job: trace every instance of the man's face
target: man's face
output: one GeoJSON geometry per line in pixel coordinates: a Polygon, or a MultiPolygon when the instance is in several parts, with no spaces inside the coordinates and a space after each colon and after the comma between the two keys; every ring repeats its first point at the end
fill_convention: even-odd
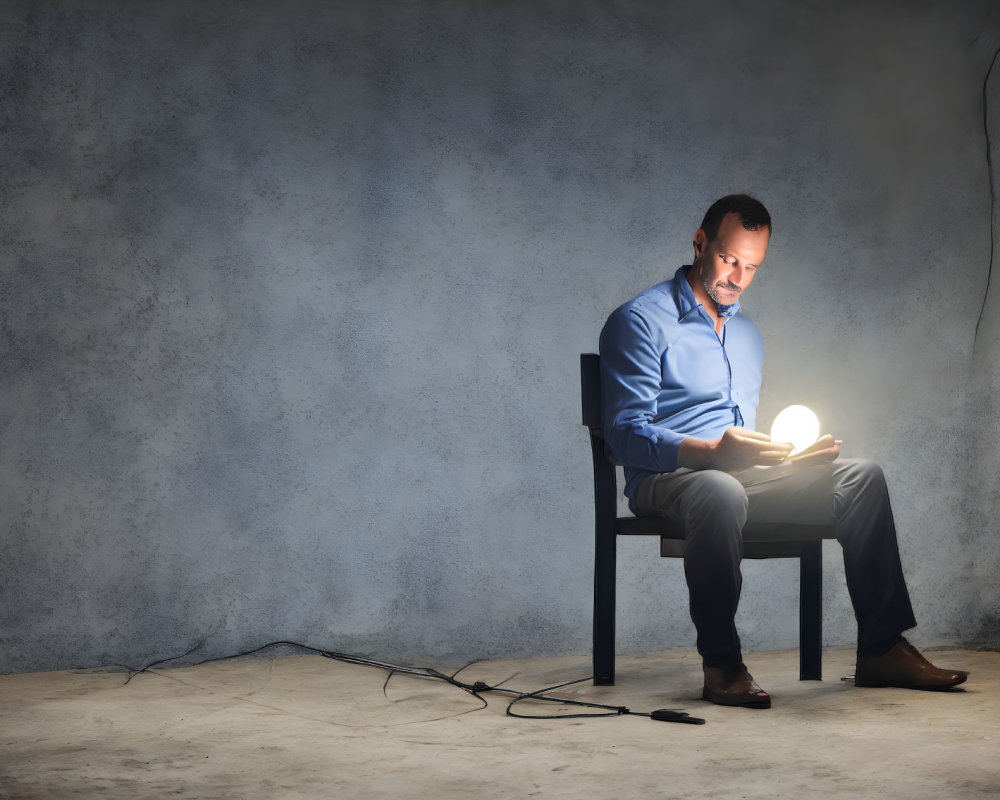
{"type": "Polygon", "coordinates": [[[709,242],[704,231],[699,228],[694,239],[695,257],[694,268],[698,273],[695,277],[711,300],[718,305],[733,305],[752,281],[756,270],[762,263],[766,254],[770,232],[767,228],[756,231],[748,231],[743,226],[737,213],[729,213],[724,217],[714,240],[709,242]]]}

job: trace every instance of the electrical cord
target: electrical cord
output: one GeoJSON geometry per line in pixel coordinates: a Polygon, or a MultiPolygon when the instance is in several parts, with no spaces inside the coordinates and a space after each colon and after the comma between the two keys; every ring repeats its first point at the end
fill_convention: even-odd
{"type": "MultiPolygon", "coordinates": [[[[690,715],[686,712],[669,709],[660,709],[650,712],[633,711],[625,706],[617,706],[550,695],[549,692],[588,681],[591,677],[581,678],[530,692],[507,688],[501,684],[490,685],[480,680],[470,684],[459,680],[456,676],[472,664],[467,664],[450,675],[435,669],[393,664],[344,653],[322,649],[292,641],[278,640],[250,650],[231,655],[211,658],[196,662],[193,666],[254,655],[270,648],[280,646],[294,647],[340,662],[383,669],[389,673],[383,686],[384,695],[389,681],[396,673],[440,681],[456,687],[477,698],[482,704],[481,709],[489,705],[481,695],[486,692],[495,692],[513,696],[505,711],[508,716],[525,719],[574,719],[629,715],[647,717],[654,720],[693,724],[704,724],[705,720],[690,715]],[[511,710],[515,704],[527,700],[552,703],[567,706],[595,709],[594,711],[568,714],[542,715],[520,714],[511,710]]],[[[124,686],[135,676],[191,654],[203,645],[201,641],[182,654],[158,660],[140,668],[134,668],[119,664],[130,672],[124,686]]]]}
{"type": "Polygon", "coordinates": [[[504,689],[500,687],[486,687],[491,691],[508,692],[518,695],[507,706],[506,715],[526,719],[555,719],[588,718],[627,715],[648,717],[655,720],[695,724],[706,724],[704,719],[690,716],[687,712],[665,709],[660,709],[650,712],[637,712],[623,706],[614,706],[585,701],[549,696],[545,693],[593,679],[588,677],[527,693],[504,689]],[[531,715],[514,713],[511,709],[515,703],[532,699],[555,702],[562,704],[588,707],[606,710],[601,712],[551,715],[531,715]]]}
{"type": "Polygon", "coordinates": [[[990,252],[986,286],[983,301],[974,332],[973,347],[977,341],[979,330],[985,310],[991,283],[995,247],[994,218],[996,201],[995,184],[993,175],[992,146],[989,130],[988,109],[988,84],[991,74],[1000,54],[1000,47],[998,47],[994,54],[984,79],[982,91],[983,118],[990,197],[990,252]]]}

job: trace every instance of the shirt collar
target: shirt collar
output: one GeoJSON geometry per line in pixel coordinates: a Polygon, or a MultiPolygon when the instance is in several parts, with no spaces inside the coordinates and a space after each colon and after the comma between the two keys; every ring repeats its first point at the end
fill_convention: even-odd
{"type": "MultiPolygon", "coordinates": [[[[677,271],[674,277],[675,291],[682,318],[686,316],[701,306],[697,301],[687,279],[687,274],[692,265],[683,265],[677,271]]],[[[735,303],[729,305],[717,304],[719,317],[730,318],[736,315],[740,310],[740,304],[738,298],[735,303]]]]}

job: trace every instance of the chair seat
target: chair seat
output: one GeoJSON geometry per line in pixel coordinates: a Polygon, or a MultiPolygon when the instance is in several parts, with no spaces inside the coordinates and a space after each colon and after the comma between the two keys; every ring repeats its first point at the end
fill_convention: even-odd
{"type": "MultiPolygon", "coordinates": [[[[744,558],[796,557],[801,553],[800,543],[837,538],[834,525],[810,525],[775,523],[750,523],[744,530],[744,558]]],[[[685,536],[683,529],[668,520],[658,517],[639,517],[628,516],[615,518],[615,535],[657,535],[661,537],[661,556],[682,557],[684,552],[685,536]]]]}

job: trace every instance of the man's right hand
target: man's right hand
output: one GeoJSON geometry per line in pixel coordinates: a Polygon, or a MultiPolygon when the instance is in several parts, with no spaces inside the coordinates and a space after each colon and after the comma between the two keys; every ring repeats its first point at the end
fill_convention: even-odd
{"type": "Polygon", "coordinates": [[[713,469],[731,473],[737,473],[754,466],[772,466],[784,462],[793,448],[791,442],[772,442],[766,434],[738,427],[731,427],[724,432],[722,436],[714,440],[685,439],[680,446],[678,462],[680,466],[698,469],[713,469]]]}

